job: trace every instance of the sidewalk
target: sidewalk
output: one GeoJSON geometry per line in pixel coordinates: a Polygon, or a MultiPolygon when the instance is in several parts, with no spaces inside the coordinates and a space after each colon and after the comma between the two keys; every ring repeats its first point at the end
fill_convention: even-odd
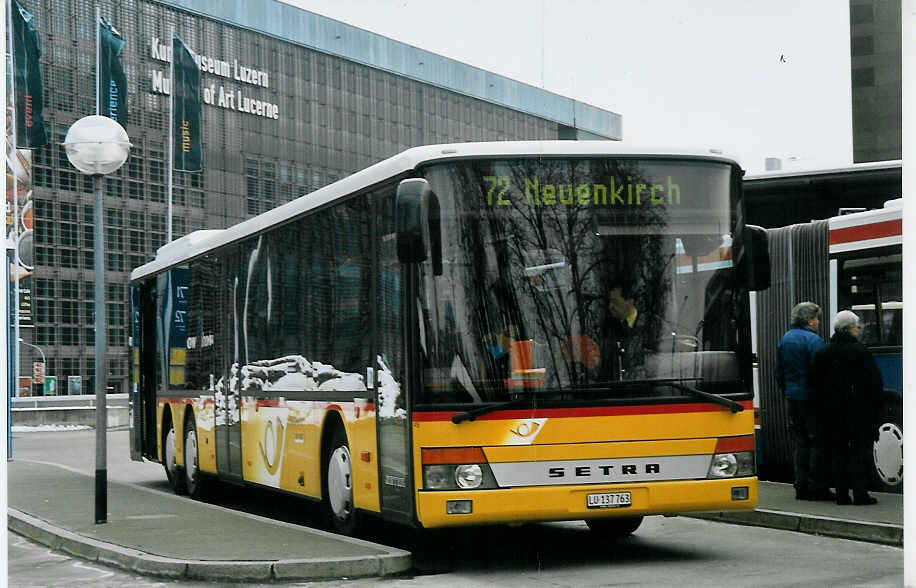
{"type": "Polygon", "coordinates": [[[243,513],[133,485],[108,482],[108,523],[95,525],[90,505],[94,504],[94,478],[56,465],[19,460],[8,463],[9,529],[26,537],[72,555],[146,575],[216,581],[314,580],[392,575],[409,569],[412,564],[409,552],[335,534],[243,513]],[[83,509],[74,509],[75,504],[88,505],[83,509]]]}
{"type": "Polygon", "coordinates": [[[759,481],[758,506],[754,512],[726,512],[691,515],[696,517],[724,522],[789,530],[812,534],[899,546],[903,546],[903,494],[897,494],[872,492],[879,502],[875,505],[861,506],[841,506],[829,501],[795,500],[794,488],[791,484],[759,481]]]}
{"type": "MultiPolygon", "coordinates": [[[[108,482],[108,523],[97,526],[92,520],[94,478],[60,466],[35,461],[19,460],[8,463],[9,528],[16,533],[72,555],[146,575],[219,581],[311,580],[387,576],[411,568],[410,552],[244,513],[133,485],[108,482]],[[74,509],[74,504],[88,505],[85,509],[74,509]]],[[[690,516],[714,521],[766,527],[900,546],[903,541],[903,495],[875,493],[879,504],[869,506],[839,506],[832,502],[795,501],[792,485],[760,481],[757,511],[695,514],[690,516]]]]}

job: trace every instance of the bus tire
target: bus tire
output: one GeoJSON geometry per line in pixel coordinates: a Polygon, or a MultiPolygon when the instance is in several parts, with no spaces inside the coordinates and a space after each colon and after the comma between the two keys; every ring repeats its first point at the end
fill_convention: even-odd
{"type": "Polygon", "coordinates": [[[614,540],[622,539],[629,536],[636,531],[643,521],[643,516],[634,516],[632,517],[616,517],[593,519],[585,521],[591,532],[603,539],[614,540]]]}
{"type": "Polygon", "coordinates": [[[346,535],[354,535],[359,523],[359,515],[353,504],[353,484],[352,465],[347,437],[342,425],[337,424],[328,444],[324,464],[324,474],[323,478],[326,515],[331,529],[335,532],[346,535]]]}
{"type": "Polygon", "coordinates": [[[201,499],[205,494],[207,480],[205,475],[200,472],[199,465],[199,449],[198,445],[196,423],[193,415],[193,411],[189,411],[185,417],[184,426],[184,473],[185,485],[188,495],[195,499],[201,499]]]}
{"type": "Polygon", "coordinates": [[[180,495],[185,494],[187,490],[183,473],[177,464],[176,435],[172,421],[170,408],[167,405],[164,410],[163,419],[163,463],[169,483],[175,493],[180,495]]]}
{"type": "Polygon", "coordinates": [[[900,493],[903,489],[903,434],[902,403],[896,398],[886,400],[882,409],[882,417],[878,425],[877,438],[872,447],[872,461],[871,465],[874,490],[900,493]]]}

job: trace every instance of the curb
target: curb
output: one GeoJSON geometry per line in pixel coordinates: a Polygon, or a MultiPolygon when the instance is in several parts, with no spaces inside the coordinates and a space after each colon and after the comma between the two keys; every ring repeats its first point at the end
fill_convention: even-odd
{"type": "Polygon", "coordinates": [[[389,547],[389,554],[332,558],[309,558],[263,561],[224,561],[179,559],[160,556],[87,537],[50,524],[13,508],[8,508],[8,527],[11,531],[51,548],[76,557],[144,575],[171,578],[217,581],[247,582],[277,580],[328,580],[345,578],[390,576],[408,570],[412,565],[410,552],[389,547]]]}
{"type": "Polygon", "coordinates": [[[808,534],[842,538],[901,547],[903,546],[903,526],[891,524],[850,520],[763,509],[747,512],[718,512],[686,515],[695,518],[734,524],[764,527],[799,532],[808,534]]]}

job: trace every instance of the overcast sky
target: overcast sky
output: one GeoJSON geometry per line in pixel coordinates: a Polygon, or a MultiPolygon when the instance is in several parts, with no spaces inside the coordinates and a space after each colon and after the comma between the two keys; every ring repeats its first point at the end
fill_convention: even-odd
{"type": "Polygon", "coordinates": [[[501,0],[286,0],[291,4],[382,35],[621,114],[625,142],[721,148],[738,157],[748,173],[763,171],[765,157],[781,157],[784,169],[812,169],[850,165],[852,158],[848,1],[840,0],[501,0]]]}

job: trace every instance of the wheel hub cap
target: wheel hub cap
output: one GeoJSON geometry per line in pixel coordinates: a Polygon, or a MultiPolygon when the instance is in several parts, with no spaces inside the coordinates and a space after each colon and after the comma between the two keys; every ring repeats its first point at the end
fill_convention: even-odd
{"type": "Polygon", "coordinates": [[[328,487],[329,499],[332,510],[337,517],[342,519],[347,517],[352,509],[352,475],[349,451],[347,447],[338,447],[331,455],[328,468],[328,487]]]}
{"type": "Polygon", "coordinates": [[[879,428],[878,440],[874,443],[873,452],[875,469],[883,482],[888,485],[893,486],[900,484],[902,480],[903,458],[903,432],[895,423],[883,423],[879,428]]]}

